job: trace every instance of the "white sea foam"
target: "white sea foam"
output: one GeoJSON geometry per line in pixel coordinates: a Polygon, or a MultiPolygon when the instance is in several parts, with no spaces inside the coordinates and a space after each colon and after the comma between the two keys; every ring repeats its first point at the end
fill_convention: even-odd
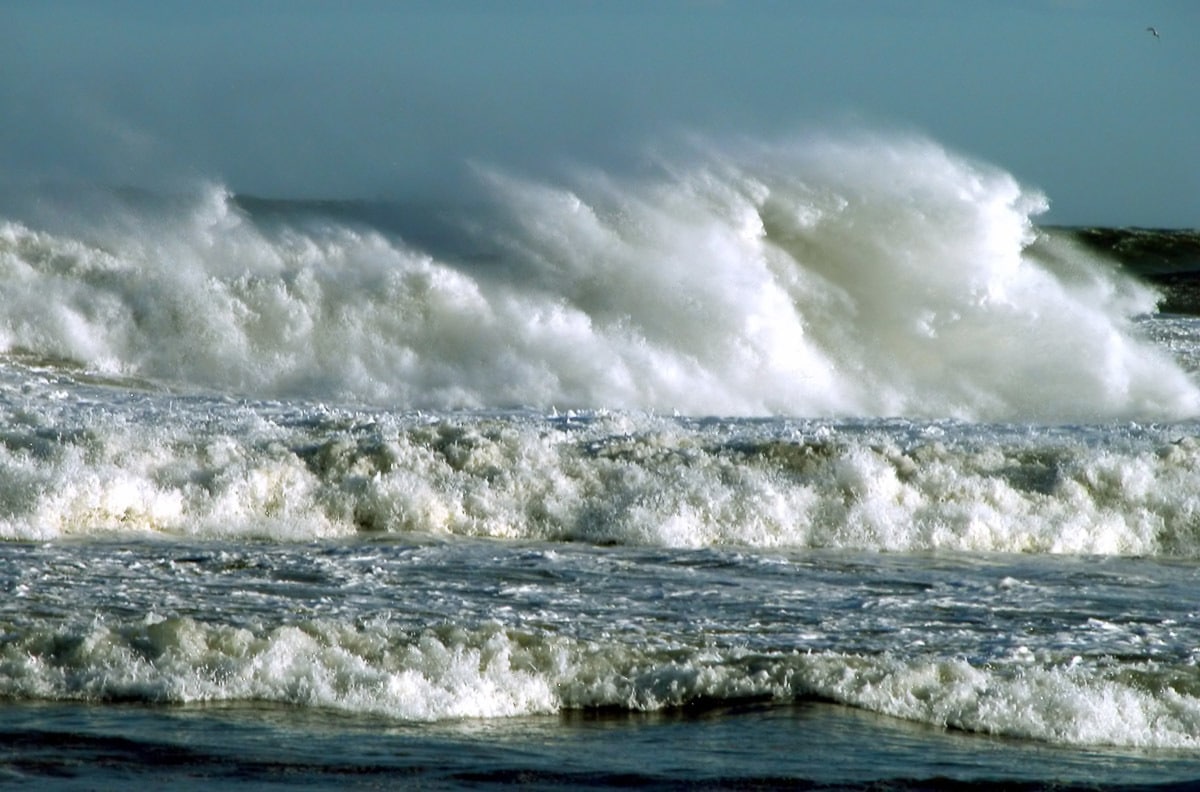
{"type": "Polygon", "coordinates": [[[67,636],[39,635],[0,652],[0,685],[7,695],[56,699],[135,700],[158,702],[265,701],[383,714],[404,720],[433,720],[462,717],[494,717],[554,711],[557,703],[546,679],[516,667],[511,657],[516,647],[501,633],[446,638],[430,633],[411,645],[395,645],[378,635],[329,624],[279,627],[260,634],[245,628],[202,624],[191,619],[161,619],[150,614],[142,624],[115,628],[98,622],[67,636]]]}
{"type": "Polygon", "coordinates": [[[170,395],[100,410],[63,398],[53,386],[39,399],[25,389],[9,398],[0,445],[0,538],[47,539],[61,536],[154,533],[206,537],[260,536],[284,541],[369,533],[436,533],[465,536],[683,547],[734,545],[913,551],[931,550],[1193,556],[1200,552],[1200,446],[1171,427],[1090,444],[1087,433],[976,428],[973,435],[946,438],[938,425],[761,421],[696,422],[628,414],[559,419],[528,415],[422,415],[291,408],[283,413],[226,402],[176,402],[170,395]]]}
{"type": "Polygon", "coordinates": [[[866,136],[849,140],[715,147],[665,166],[653,180],[581,174],[567,188],[484,171],[495,206],[476,225],[474,244],[490,257],[484,261],[410,247],[402,238],[348,221],[259,223],[240,210],[221,187],[210,188],[185,208],[112,212],[75,233],[50,233],[11,221],[0,226],[0,348],[77,361],[94,370],[262,397],[306,397],[424,408],[513,406],[676,410],[690,414],[891,415],[1013,419],[1174,418],[1197,413],[1198,390],[1166,355],[1138,338],[1128,317],[1154,309],[1154,294],[1059,241],[1043,240],[1034,253],[1031,220],[1046,202],[1002,171],[955,156],[930,141],[866,136]]]}
{"type": "Polygon", "coordinates": [[[1157,679],[1153,667],[1107,669],[1101,664],[1073,661],[1051,665],[973,666],[963,660],[846,655],[834,652],[753,654],[738,650],[641,647],[508,630],[496,625],[472,629],[430,627],[415,637],[379,621],[356,627],[324,620],[261,630],[150,615],[135,623],[111,624],[98,620],[86,625],[29,630],[0,644],[0,695],[55,700],[130,700],[156,702],[259,701],[377,714],[401,720],[427,721],[469,717],[500,717],[598,707],[646,711],[695,703],[761,697],[784,701],[817,697],[932,725],[1076,745],[1195,748],[1200,727],[1200,698],[1167,677],[1157,679]]]}

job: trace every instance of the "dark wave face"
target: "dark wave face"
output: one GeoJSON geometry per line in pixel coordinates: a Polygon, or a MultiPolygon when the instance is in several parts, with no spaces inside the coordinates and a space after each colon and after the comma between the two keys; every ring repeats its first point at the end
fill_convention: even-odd
{"type": "Polygon", "coordinates": [[[1101,228],[1054,229],[1056,233],[1064,233],[1077,242],[1103,256],[1116,260],[1128,271],[1159,288],[1162,295],[1158,307],[1161,312],[1195,315],[1200,314],[1200,231],[1188,229],[1101,228]]]}

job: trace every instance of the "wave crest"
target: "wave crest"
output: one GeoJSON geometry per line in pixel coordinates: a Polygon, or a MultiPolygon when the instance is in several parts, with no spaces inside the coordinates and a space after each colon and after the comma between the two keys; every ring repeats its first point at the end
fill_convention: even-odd
{"type": "Polygon", "coordinates": [[[1174,362],[1137,336],[1128,318],[1154,310],[1157,295],[1065,239],[1040,236],[1030,221],[1047,203],[1002,171],[955,156],[931,141],[876,137],[706,149],[682,163],[665,163],[653,180],[580,173],[568,188],[482,170],[491,207],[451,223],[451,246],[424,250],[391,229],[312,206],[305,212],[247,212],[219,185],[172,211],[131,210],[77,235],[45,233],[11,221],[0,227],[0,302],[7,308],[0,346],[75,360],[95,369],[265,397],[308,397],[421,408],[560,407],[674,410],[691,414],[940,417],[1049,420],[1130,417],[1174,418],[1197,413],[1200,394],[1174,362]]]}

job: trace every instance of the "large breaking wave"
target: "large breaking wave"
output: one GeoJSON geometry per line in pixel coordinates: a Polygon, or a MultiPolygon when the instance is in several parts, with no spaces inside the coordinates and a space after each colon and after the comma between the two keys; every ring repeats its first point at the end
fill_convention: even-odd
{"type": "Polygon", "coordinates": [[[1138,339],[1129,317],[1154,310],[1156,295],[1064,238],[1047,237],[1031,223],[1047,202],[1003,171],[954,155],[927,139],[864,137],[700,148],[639,178],[583,171],[559,186],[481,169],[481,209],[455,213],[438,233],[450,244],[427,243],[435,235],[397,207],[398,226],[316,208],[265,211],[213,185],[186,201],[126,201],[43,225],[13,220],[0,223],[0,350],[76,362],[92,370],[260,397],[316,398],[411,408],[551,407],[674,410],[689,414],[940,417],[1048,420],[1195,415],[1200,399],[1196,387],[1165,354],[1138,339]]]}

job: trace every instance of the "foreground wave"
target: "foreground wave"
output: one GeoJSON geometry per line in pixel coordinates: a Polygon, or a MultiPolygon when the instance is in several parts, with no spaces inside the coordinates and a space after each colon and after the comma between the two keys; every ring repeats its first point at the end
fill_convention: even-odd
{"type": "Polygon", "coordinates": [[[644,711],[708,702],[765,699],[777,701],[827,700],[933,725],[1057,743],[1193,749],[1200,743],[1200,699],[1191,685],[1178,692],[1177,671],[1158,671],[1153,663],[1112,668],[1070,663],[1048,668],[1030,663],[976,667],[961,659],[932,660],[819,652],[781,654],[677,648],[659,650],[506,631],[497,627],[476,631],[447,628],[415,636],[376,624],[367,630],[313,621],[266,631],[151,617],[141,623],[118,625],[97,623],[82,632],[39,634],[0,647],[0,695],[65,700],[191,703],[221,701],[263,701],[382,715],[403,720],[504,717],[597,707],[644,711]]]}
{"type": "Polygon", "coordinates": [[[459,542],[443,545],[427,540],[386,545],[355,543],[308,548],[121,543],[75,552],[68,546],[4,549],[0,567],[19,566],[21,575],[0,615],[6,626],[0,645],[0,696],[11,699],[146,704],[263,703],[419,722],[587,711],[644,712],[756,702],[828,701],[933,726],[1058,744],[1195,750],[1200,729],[1200,691],[1185,643],[1196,635],[1185,598],[1165,601],[1153,593],[1184,592],[1193,584],[1183,568],[1150,582],[1147,563],[1131,560],[1108,564],[963,558],[908,563],[842,555],[773,557],[720,553],[662,555],[459,542]],[[79,613],[70,593],[79,587],[83,561],[90,581],[104,583],[91,595],[102,614],[79,613]],[[1122,607],[1107,618],[1080,617],[1098,597],[1122,607]],[[468,577],[446,576],[459,568],[472,570],[468,577]]]}

